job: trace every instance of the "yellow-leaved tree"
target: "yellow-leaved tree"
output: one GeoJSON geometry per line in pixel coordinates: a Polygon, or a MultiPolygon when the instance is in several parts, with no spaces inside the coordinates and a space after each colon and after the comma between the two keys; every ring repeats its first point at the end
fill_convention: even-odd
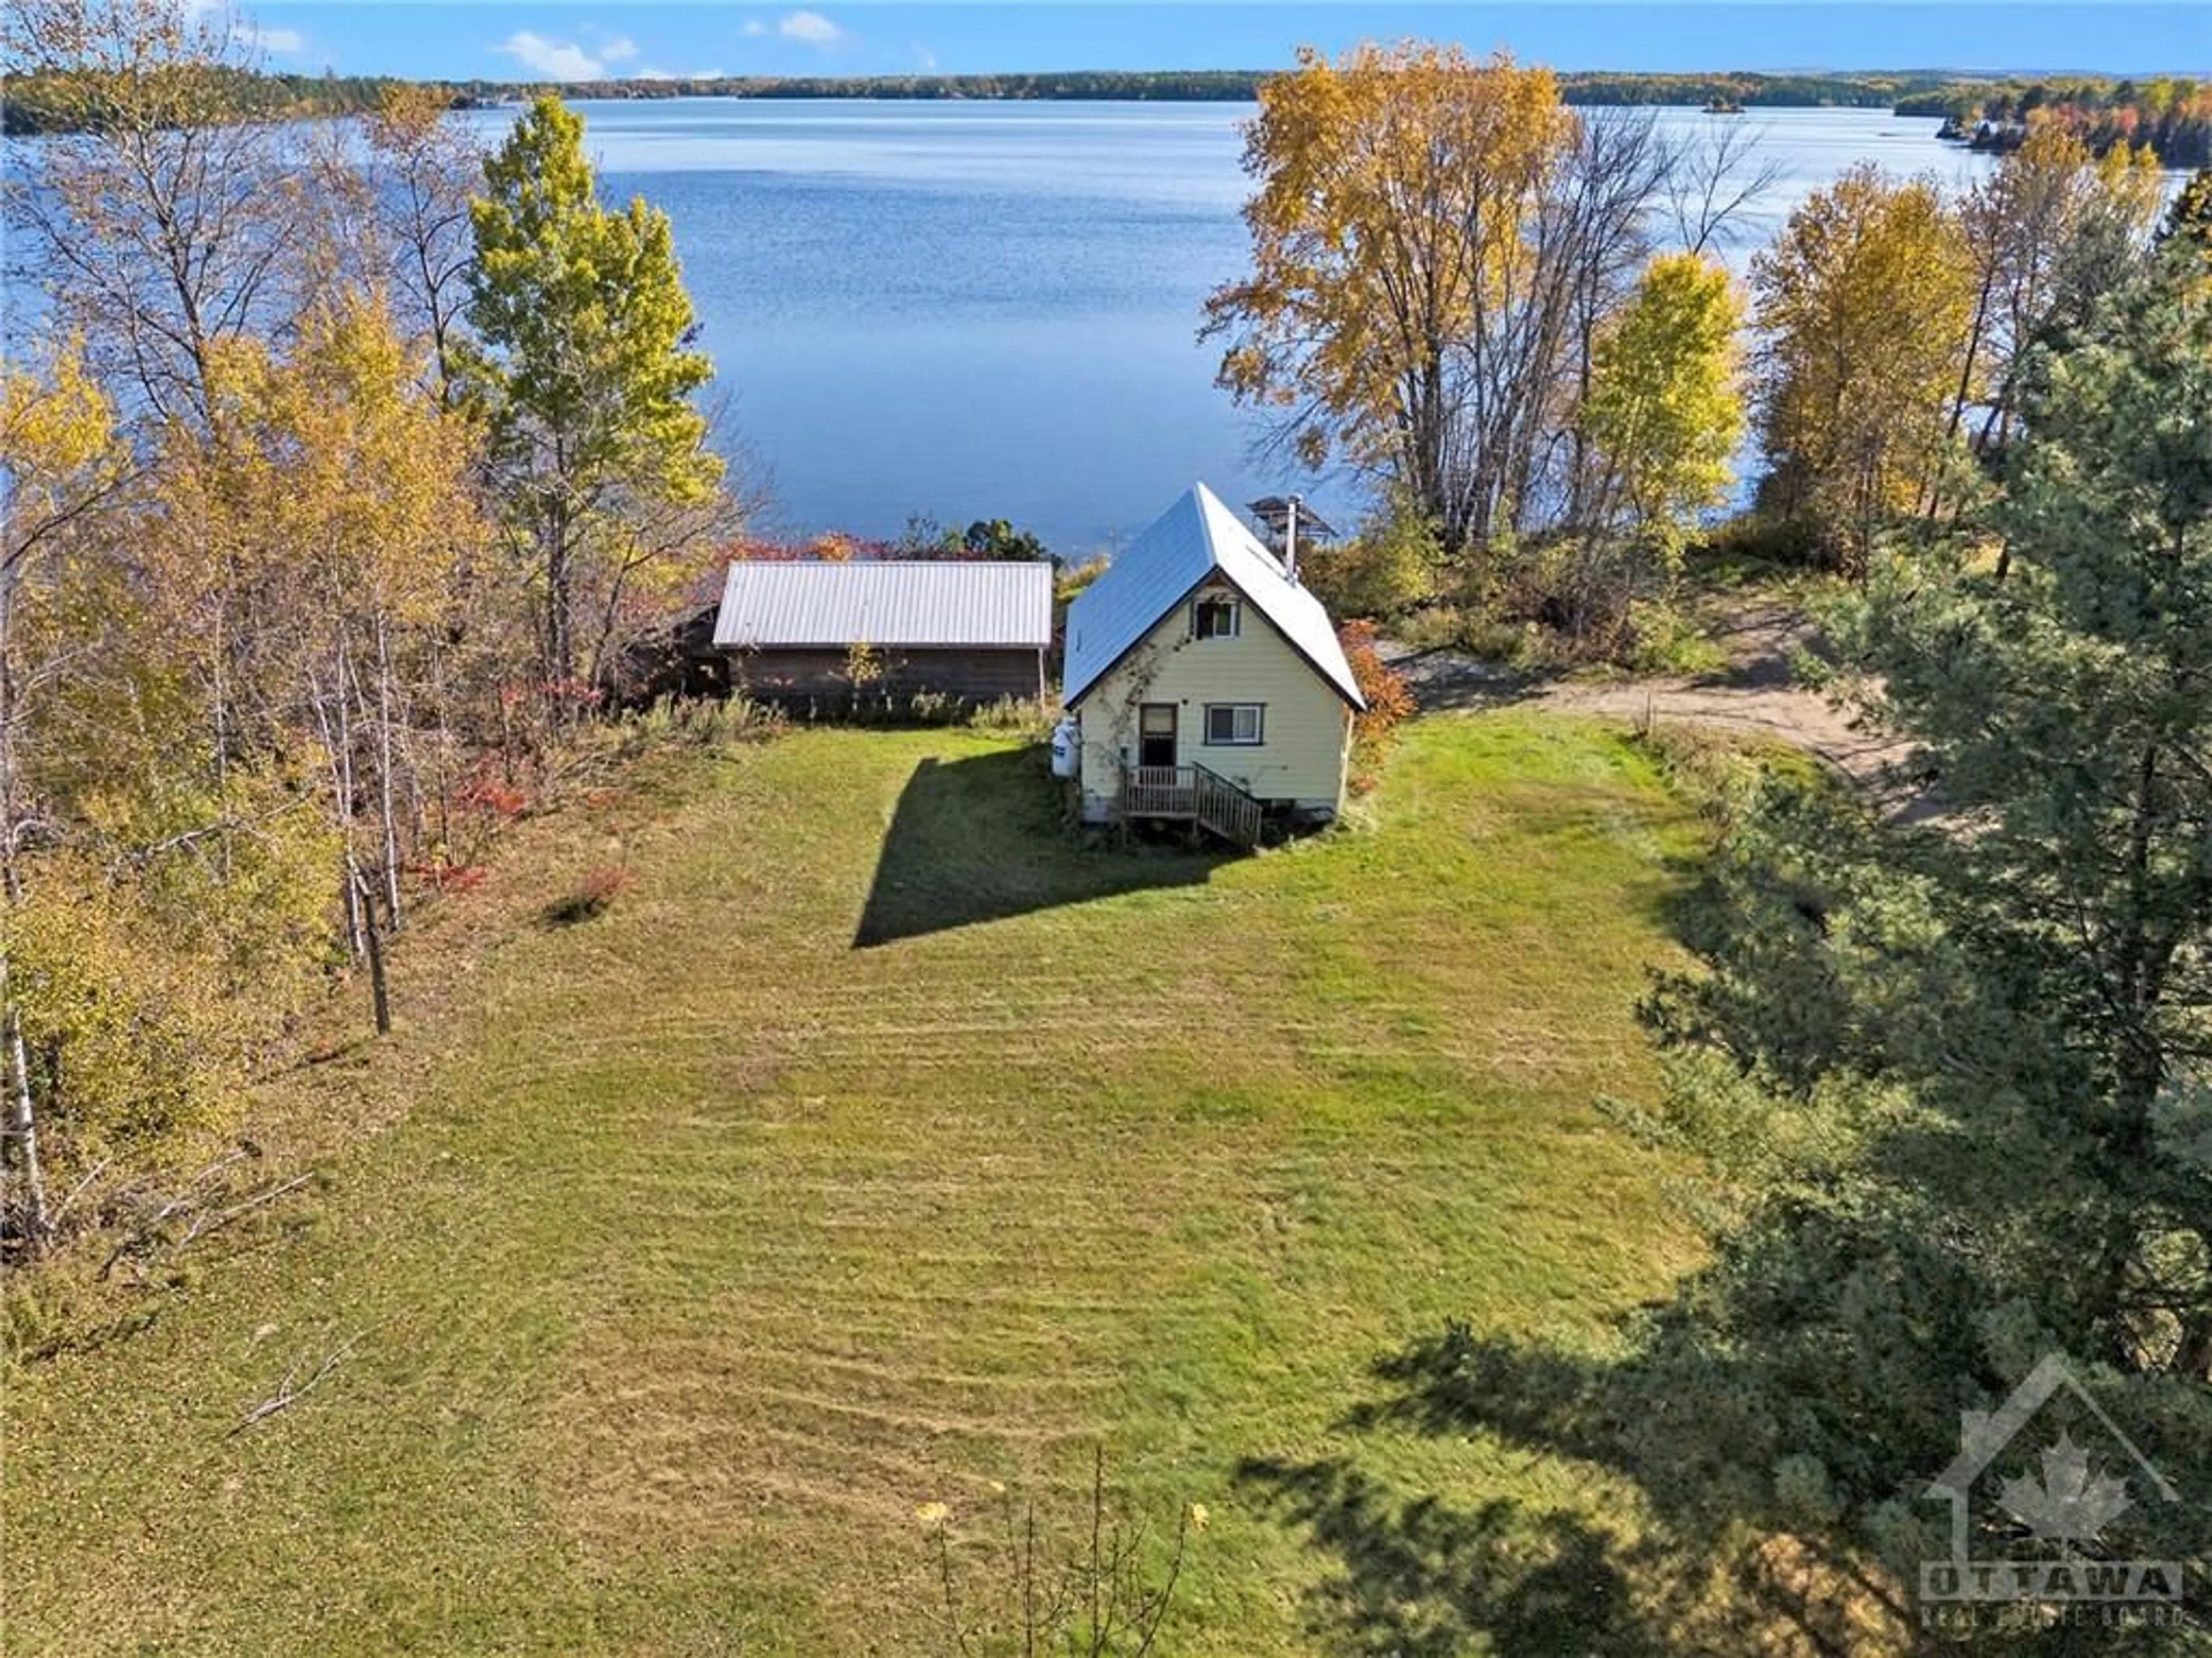
{"type": "Polygon", "coordinates": [[[245,1072],[273,1040],[325,957],[332,857],[312,795],[283,752],[218,736],[170,609],[168,533],[139,462],[117,436],[114,410],[70,345],[46,363],[0,374],[0,465],[9,483],[0,581],[0,1066],[5,1075],[5,1231],[35,1250],[61,1225],[91,1175],[127,1179],[180,1153],[228,1121],[245,1072]]]}
{"type": "Polygon", "coordinates": [[[1223,342],[1218,383],[1270,420],[1275,441],[1307,467],[1347,466],[1466,575],[1486,579],[1517,544],[1588,530],[1599,486],[1582,410],[1597,378],[1596,347],[1633,294],[1669,209],[1684,234],[1710,242],[1766,179],[1729,145],[1710,151],[1673,144],[1645,110],[1565,108],[1553,73],[1501,54],[1479,61],[1455,46],[1412,42],[1360,46],[1335,63],[1306,49],[1294,71],[1264,82],[1243,160],[1256,186],[1245,209],[1252,270],[1210,295],[1203,337],[1223,342]]]}
{"type": "Polygon", "coordinates": [[[473,494],[476,437],[465,420],[444,408],[419,355],[401,342],[381,301],[356,295],[311,309],[285,357],[249,341],[226,344],[211,355],[210,416],[205,436],[179,428],[166,454],[161,488],[172,524],[192,527],[194,541],[170,562],[161,590],[203,668],[206,692],[255,753],[312,756],[337,856],[327,874],[344,918],[349,950],[370,966],[379,1029],[389,1024],[380,939],[401,921],[401,865],[419,837],[447,754],[440,659],[468,605],[489,536],[473,494]]]}
{"type": "Polygon", "coordinates": [[[1796,209],[1774,245],[1754,258],[1752,277],[1762,344],[1758,357],[1758,416],[1771,469],[1762,488],[1762,505],[1811,523],[1831,560],[1846,570],[1863,571],[1875,536],[1898,516],[1913,511],[1934,489],[1954,446],[1948,416],[1966,363],[1976,285],[1966,230],[1931,179],[1892,181],[1871,164],[1859,164],[1796,209]]]}
{"type": "Polygon", "coordinates": [[[1741,306],[1727,270],[1692,252],[1662,255],[1648,265],[1633,296],[1598,338],[1590,392],[1583,406],[1583,426],[1599,457],[1590,523],[1595,530],[1627,515],[1627,533],[1658,551],[1670,574],[1697,515],[1724,503],[1734,479],[1729,462],[1744,434],[1746,418],[1740,382],[1741,306]]]}
{"type": "Polygon", "coordinates": [[[40,801],[27,770],[37,702],[64,673],[70,648],[57,629],[67,562],[94,515],[126,485],[129,461],[116,437],[112,404],[88,374],[75,340],[41,368],[11,363],[0,370],[0,1068],[6,1082],[0,1169],[11,1187],[6,1205],[21,1235],[41,1245],[52,1224],[23,995],[32,975],[23,961],[15,924],[29,886],[25,866],[43,825],[40,801]]]}
{"type": "Polygon", "coordinates": [[[2099,300],[2141,268],[2163,197],[2163,176],[2153,151],[2121,143],[2099,157],[2069,129],[2053,119],[2031,119],[2027,138],[1966,195],[1960,210],[1976,281],[1967,347],[1948,422],[1952,434],[1968,430],[1982,451],[2001,446],[2012,434],[2020,394],[2018,370],[2039,336],[2084,320],[2099,300]],[[1980,390],[1990,387],[1992,404],[1970,426],[1980,390]]]}
{"type": "Polygon", "coordinates": [[[1548,188],[1572,151],[1577,130],[1551,71],[1499,57],[1477,63],[1456,47],[1412,43],[1391,48],[1362,45],[1337,64],[1306,48],[1295,71],[1263,82],[1243,163],[1259,185],[1243,213],[1251,236],[1252,272],[1208,299],[1206,334],[1225,341],[1219,384],[1278,421],[1281,436],[1308,465],[1342,460],[1395,483],[1451,555],[1484,540],[1510,508],[1518,477],[1518,437],[1537,420],[1551,364],[1531,362],[1528,320],[1559,277],[1534,235],[1548,188]]]}

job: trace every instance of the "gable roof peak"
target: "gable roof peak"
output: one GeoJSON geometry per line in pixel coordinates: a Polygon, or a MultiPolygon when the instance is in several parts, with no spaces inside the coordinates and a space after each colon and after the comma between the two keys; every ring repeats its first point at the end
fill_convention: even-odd
{"type": "Polygon", "coordinates": [[[1329,617],[1318,598],[1294,580],[1245,524],[1203,481],[1198,481],[1108,563],[1108,568],[1075,602],[1068,615],[1064,700],[1071,708],[1171,610],[1217,571],[1259,610],[1299,655],[1356,710],[1365,706],[1329,617]]]}

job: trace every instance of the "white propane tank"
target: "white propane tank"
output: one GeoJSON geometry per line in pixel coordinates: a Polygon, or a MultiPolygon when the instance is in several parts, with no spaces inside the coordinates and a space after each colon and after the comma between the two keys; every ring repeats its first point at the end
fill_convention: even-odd
{"type": "Polygon", "coordinates": [[[1054,729],[1051,744],[1051,772],[1055,778],[1072,779],[1079,775],[1080,741],[1079,720],[1074,715],[1063,716],[1054,729]]]}

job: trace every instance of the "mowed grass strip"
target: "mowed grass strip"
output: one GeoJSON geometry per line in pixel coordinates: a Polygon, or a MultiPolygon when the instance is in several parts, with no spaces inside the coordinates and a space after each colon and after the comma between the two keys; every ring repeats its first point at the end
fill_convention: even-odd
{"type": "MultiPolygon", "coordinates": [[[[1212,1515],[1192,1547],[1173,1651],[1252,1655],[1310,1650],[1304,1595],[1320,1567],[1234,1480],[1245,1458],[1334,1455],[1376,1358],[1457,1317],[1484,1331],[1587,1342],[1685,1264],[1651,1160],[1599,1121],[1591,1100],[1652,1086],[1632,1010],[1698,837],[1692,815],[1618,735],[1536,714],[1418,721],[1358,829],[1249,859],[1167,849],[1084,852],[1060,832],[1037,756],[978,735],[817,731],[698,761],[681,811],[628,845],[635,887],[593,921],[514,930],[402,1044],[425,1078],[405,1118],[337,1158],[307,1226],[217,1258],[138,1335],[19,1371],[8,1400],[6,1648],[32,1653],[903,1653],[933,1649],[937,1590],[915,1508],[944,1502],[960,1533],[985,1527],[1013,1491],[1078,1484],[1103,1442],[1114,1482],[1164,1523],[1194,1500],[1212,1515]],[[359,1334],[344,1365],[298,1406],[245,1433],[229,1430],[291,1364],[359,1334]]],[[[1455,1499],[1591,1513],[1621,1501],[1599,1473],[1490,1442],[1367,1435],[1358,1448],[1381,1472],[1455,1499]]],[[[605,830],[580,815],[544,900],[605,830]]]]}

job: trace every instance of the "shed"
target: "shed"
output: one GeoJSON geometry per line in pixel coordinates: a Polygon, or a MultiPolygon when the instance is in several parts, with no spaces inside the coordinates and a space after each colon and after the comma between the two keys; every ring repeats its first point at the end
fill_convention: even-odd
{"type": "Polygon", "coordinates": [[[1052,633],[1053,569],[1048,562],[945,561],[738,562],[729,567],[714,631],[714,647],[731,660],[732,683],[750,694],[773,700],[848,696],[861,689],[900,699],[930,694],[974,702],[1042,696],[1052,633]]]}

